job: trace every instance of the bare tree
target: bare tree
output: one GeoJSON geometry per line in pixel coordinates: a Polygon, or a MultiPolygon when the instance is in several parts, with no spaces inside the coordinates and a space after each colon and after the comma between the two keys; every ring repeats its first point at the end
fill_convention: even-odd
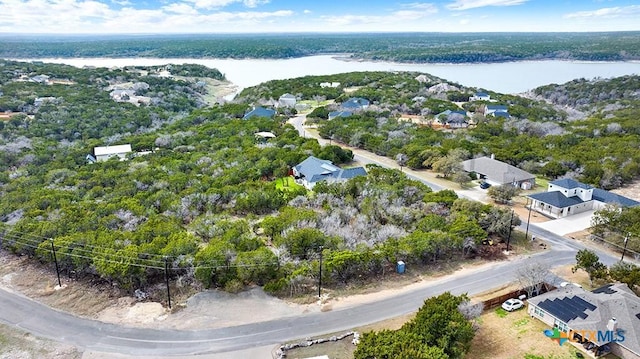
{"type": "Polygon", "coordinates": [[[530,262],[519,267],[516,272],[516,280],[521,287],[527,291],[528,298],[531,298],[534,292],[538,296],[545,282],[547,282],[551,276],[548,265],[538,262],[530,262]]]}

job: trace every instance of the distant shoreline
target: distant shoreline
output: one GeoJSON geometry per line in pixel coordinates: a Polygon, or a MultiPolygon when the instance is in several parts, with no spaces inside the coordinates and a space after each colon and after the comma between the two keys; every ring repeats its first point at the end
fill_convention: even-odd
{"type": "Polygon", "coordinates": [[[494,63],[403,63],[357,59],[341,54],[334,54],[307,56],[298,58],[280,59],[210,59],[182,57],[178,58],[121,57],[115,58],[102,57],[84,58],[77,57],[37,58],[14,58],[13,61],[35,61],[64,64],[79,67],[89,66],[105,68],[135,66],[162,66],[170,63],[179,64],[194,63],[218,69],[228,81],[238,86],[238,91],[272,80],[283,80],[307,76],[327,76],[342,73],[368,71],[404,71],[430,74],[450,83],[457,83],[468,87],[508,94],[516,94],[525,92],[540,86],[563,83],[580,78],[609,78],[627,75],[640,74],[640,61],[601,62],[564,60],[537,60],[494,63]]]}

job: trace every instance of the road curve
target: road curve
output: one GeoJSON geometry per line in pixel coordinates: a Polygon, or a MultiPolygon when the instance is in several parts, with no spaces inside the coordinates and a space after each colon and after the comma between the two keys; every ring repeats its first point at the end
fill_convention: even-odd
{"type": "MultiPolygon", "coordinates": [[[[466,293],[472,295],[512,282],[517,268],[528,261],[543,262],[555,267],[575,262],[575,252],[584,247],[580,244],[566,239],[530,224],[529,232],[551,243],[551,249],[528,257],[498,262],[494,265],[465,275],[451,275],[435,281],[429,286],[377,301],[339,310],[306,314],[274,320],[225,328],[198,330],[161,330],[129,327],[82,318],[50,308],[15,292],[0,289],[0,321],[27,331],[39,336],[74,345],[85,350],[149,357],[199,355],[234,351],[247,348],[278,344],[286,341],[345,330],[412,312],[418,309],[426,298],[447,291],[457,294],[466,293]]],[[[618,260],[599,250],[597,253],[605,264],[611,264],[618,260]]],[[[304,134],[302,127],[301,119],[299,131],[304,134]]]]}
{"type": "Polygon", "coordinates": [[[452,275],[436,281],[429,286],[377,301],[335,311],[321,312],[226,328],[187,331],[134,328],[77,317],[68,313],[55,310],[16,293],[0,289],[0,321],[23,329],[36,335],[71,344],[86,350],[144,356],[194,355],[225,352],[280,343],[290,340],[344,330],[409,313],[418,309],[427,297],[449,291],[455,294],[468,293],[472,295],[512,282],[516,268],[528,261],[544,262],[552,266],[569,264],[575,260],[575,246],[560,236],[552,239],[565,247],[553,249],[533,256],[510,261],[496,262],[494,266],[464,275],[452,275]]]}

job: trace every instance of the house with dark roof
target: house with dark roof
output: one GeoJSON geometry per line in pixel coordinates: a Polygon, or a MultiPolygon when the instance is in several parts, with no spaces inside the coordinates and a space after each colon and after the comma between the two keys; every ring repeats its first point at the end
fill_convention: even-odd
{"type": "Polygon", "coordinates": [[[318,157],[310,156],[299,164],[293,167],[292,170],[296,183],[300,184],[310,190],[320,181],[326,181],[331,183],[336,182],[342,182],[358,176],[365,176],[367,173],[363,167],[356,167],[343,169],[335,165],[330,161],[317,158],[318,157]]]}
{"type": "Polygon", "coordinates": [[[272,109],[261,107],[259,106],[254,108],[243,116],[243,119],[249,119],[253,117],[258,117],[273,118],[275,115],[276,111],[272,109]]]}
{"type": "MultiPolygon", "coordinates": [[[[640,298],[625,284],[618,283],[606,285],[593,291],[587,291],[580,287],[570,284],[528,300],[528,313],[533,317],[547,324],[558,334],[556,338],[581,344],[583,348],[590,348],[591,354],[597,357],[610,352],[623,359],[640,358],[640,298]]],[[[551,331],[545,331],[546,335],[550,337],[551,331]]]]}
{"type": "Polygon", "coordinates": [[[491,158],[485,156],[464,161],[462,161],[463,170],[470,173],[476,173],[482,179],[492,185],[499,185],[510,184],[525,189],[529,189],[535,186],[535,175],[534,175],[516,167],[494,159],[493,156],[491,158]]]}
{"type": "Polygon", "coordinates": [[[611,192],[593,187],[571,179],[560,179],[549,183],[547,192],[536,193],[528,196],[532,201],[530,205],[532,209],[545,215],[552,217],[559,218],[591,210],[597,210],[609,205],[616,205],[622,207],[632,207],[640,205],[640,202],[611,192]]]}

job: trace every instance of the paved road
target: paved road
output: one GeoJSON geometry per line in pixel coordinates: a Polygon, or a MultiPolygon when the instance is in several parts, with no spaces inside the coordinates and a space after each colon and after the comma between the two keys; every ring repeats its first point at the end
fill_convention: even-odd
{"type": "MultiPolygon", "coordinates": [[[[335,311],[317,313],[227,328],[189,331],[163,330],[132,328],[85,319],[52,309],[18,294],[0,290],[0,321],[19,327],[36,335],[71,344],[87,350],[127,354],[136,356],[191,355],[233,351],[246,348],[280,343],[289,340],[344,330],[408,313],[415,311],[427,297],[447,291],[457,294],[466,292],[472,295],[513,281],[515,269],[527,261],[545,262],[553,266],[573,263],[575,256],[575,250],[582,247],[558,236],[544,237],[559,245],[551,250],[523,259],[497,263],[489,268],[465,275],[454,275],[438,281],[427,287],[375,302],[335,311]]],[[[548,234],[531,225],[529,230],[542,237],[548,234]]],[[[601,257],[608,263],[616,260],[600,252],[601,257]]]]}
{"type": "MultiPolygon", "coordinates": [[[[547,263],[552,266],[566,265],[575,262],[575,251],[584,247],[530,223],[529,232],[550,242],[552,249],[529,257],[511,261],[497,262],[494,266],[468,274],[448,276],[425,288],[418,289],[378,301],[340,310],[316,313],[226,328],[186,331],[133,328],[81,318],[52,309],[19,294],[0,289],[0,321],[23,329],[36,335],[71,344],[85,350],[101,352],[153,357],[177,355],[200,355],[234,351],[247,348],[274,345],[290,340],[345,330],[412,312],[421,306],[425,298],[447,291],[457,294],[464,293],[475,294],[513,282],[515,270],[524,263],[531,261],[547,263]]],[[[606,265],[618,260],[602,252],[597,253],[606,265]]]]}

